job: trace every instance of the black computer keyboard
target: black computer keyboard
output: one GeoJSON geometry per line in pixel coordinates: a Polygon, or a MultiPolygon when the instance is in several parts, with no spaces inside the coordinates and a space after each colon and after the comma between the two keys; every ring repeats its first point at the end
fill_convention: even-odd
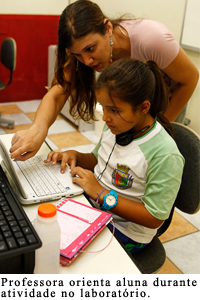
{"type": "Polygon", "coordinates": [[[0,273],[8,273],[6,274],[15,273],[33,273],[35,261],[35,249],[39,248],[42,244],[40,239],[22,207],[21,206],[16,197],[9,182],[8,181],[1,166],[0,167],[0,273]]]}

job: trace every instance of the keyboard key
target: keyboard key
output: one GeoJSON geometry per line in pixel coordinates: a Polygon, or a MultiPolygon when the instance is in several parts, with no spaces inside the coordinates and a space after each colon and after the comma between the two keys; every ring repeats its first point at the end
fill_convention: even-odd
{"type": "Polygon", "coordinates": [[[1,221],[5,219],[3,215],[4,214],[0,214],[0,221],[1,221]]]}
{"type": "Polygon", "coordinates": [[[10,205],[11,206],[16,218],[18,219],[16,220],[20,220],[24,219],[22,214],[14,199],[13,200],[13,196],[11,194],[7,194],[5,195],[6,199],[10,205]]]}
{"type": "Polygon", "coordinates": [[[12,232],[11,231],[7,231],[3,233],[3,234],[5,238],[12,237],[12,232]]]}
{"type": "Polygon", "coordinates": [[[9,216],[6,218],[8,222],[15,220],[14,216],[12,215],[10,216],[9,216]]]}
{"type": "Polygon", "coordinates": [[[3,189],[7,187],[4,181],[0,181],[0,188],[3,189]]]}
{"type": "Polygon", "coordinates": [[[13,227],[17,225],[17,222],[15,221],[10,221],[9,224],[12,228],[13,227]]]}
{"type": "Polygon", "coordinates": [[[15,232],[14,235],[17,239],[23,237],[23,234],[20,230],[19,232],[15,232]]]}
{"type": "Polygon", "coordinates": [[[27,227],[28,225],[26,221],[24,220],[23,220],[19,222],[19,225],[22,227],[27,227]]]}
{"type": "Polygon", "coordinates": [[[8,205],[4,205],[2,208],[2,210],[3,212],[10,211],[10,209],[8,205]]]}
{"type": "Polygon", "coordinates": [[[0,227],[1,227],[7,224],[6,220],[4,219],[5,220],[0,220],[0,227]]]}
{"type": "Polygon", "coordinates": [[[27,240],[28,240],[29,244],[33,244],[36,243],[36,240],[33,234],[30,234],[26,236],[27,240]]]}
{"type": "Polygon", "coordinates": [[[17,248],[17,245],[13,237],[12,237],[10,238],[9,238],[6,240],[8,245],[9,249],[13,249],[17,248]]]}
{"type": "Polygon", "coordinates": [[[17,241],[20,247],[26,246],[27,244],[26,240],[24,239],[26,238],[20,238],[22,239],[18,239],[17,241]]]}
{"type": "Polygon", "coordinates": [[[3,226],[1,228],[2,232],[10,231],[8,230],[10,229],[8,225],[3,226]]]}
{"type": "Polygon", "coordinates": [[[8,249],[4,241],[0,241],[0,253],[6,251],[8,249]]]}
{"type": "Polygon", "coordinates": [[[9,193],[9,189],[5,188],[2,189],[3,194],[8,194],[9,193]]]}
{"type": "Polygon", "coordinates": [[[9,210],[10,211],[5,211],[4,213],[6,217],[13,215],[11,214],[13,213],[9,210]]]}
{"type": "Polygon", "coordinates": [[[12,227],[12,230],[14,233],[20,231],[20,230],[19,226],[14,226],[16,227],[12,227]]]}
{"type": "Polygon", "coordinates": [[[24,229],[23,227],[23,232],[27,235],[30,233],[32,233],[31,229],[29,227],[25,227],[24,229]]]}

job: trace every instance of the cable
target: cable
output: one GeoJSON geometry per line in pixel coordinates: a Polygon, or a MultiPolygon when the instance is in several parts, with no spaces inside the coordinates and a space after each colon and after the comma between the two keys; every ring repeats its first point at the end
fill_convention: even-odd
{"type": "Polygon", "coordinates": [[[100,252],[104,250],[109,246],[112,241],[114,234],[115,230],[115,226],[113,220],[111,220],[112,226],[113,224],[113,229],[112,236],[108,244],[103,248],[99,250],[95,251],[91,251],[79,250],[79,252],[90,253],[96,253],[100,252]]]}
{"type": "Polygon", "coordinates": [[[107,161],[105,166],[103,170],[98,176],[96,179],[97,179],[98,182],[101,178],[102,178],[103,174],[106,169],[111,156],[114,150],[116,143],[116,141],[110,153],[107,161]]]}

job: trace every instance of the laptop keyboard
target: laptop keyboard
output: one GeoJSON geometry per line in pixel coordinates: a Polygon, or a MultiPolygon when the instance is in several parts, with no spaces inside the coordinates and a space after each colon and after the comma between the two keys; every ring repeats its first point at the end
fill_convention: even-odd
{"type": "Polygon", "coordinates": [[[0,259],[11,256],[18,255],[22,253],[35,250],[41,246],[41,242],[36,232],[26,214],[16,198],[4,173],[0,165],[0,259]]]}
{"type": "Polygon", "coordinates": [[[64,192],[66,192],[66,189],[60,182],[50,169],[48,164],[44,164],[43,160],[40,156],[36,156],[31,158],[26,161],[16,161],[17,164],[29,183],[36,194],[38,196],[43,196],[56,194],[64,192]]]}

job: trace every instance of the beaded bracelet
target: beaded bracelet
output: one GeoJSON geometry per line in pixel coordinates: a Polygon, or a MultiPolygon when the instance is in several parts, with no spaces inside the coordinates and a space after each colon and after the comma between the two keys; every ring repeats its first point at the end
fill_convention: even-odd
{"type": "Polygon", "coordinates": [[[100,193],[100,194],[97,193],[98,196],[97,197],[95,201],[97,204],[99,200],[102,193],[104,192],[105,188],[103,188],[101,192],[100,193]]]}

